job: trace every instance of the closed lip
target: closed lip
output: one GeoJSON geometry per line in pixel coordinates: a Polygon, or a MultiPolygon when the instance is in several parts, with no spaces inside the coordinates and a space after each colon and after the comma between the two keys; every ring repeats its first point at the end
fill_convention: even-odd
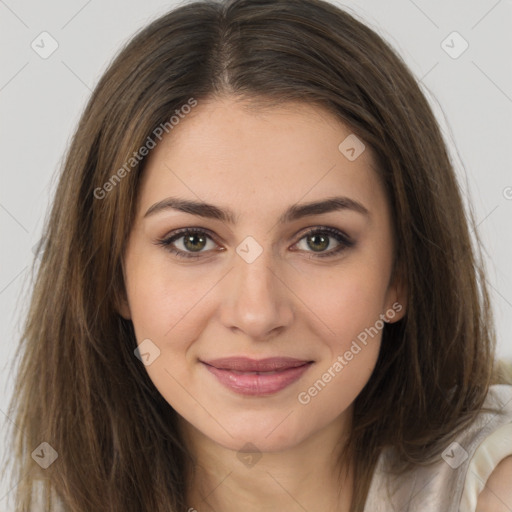
{"type": "Polygon", "coordinates": [[[314,361],[285,357],[273,357],[261,359],[255,359],[244,357],[229,357],[203,361],[201,362],[210,366],[220,369],[244,372],[268,372],[285,370],[291,368],[295,368],[312,362],[314,361]]]}

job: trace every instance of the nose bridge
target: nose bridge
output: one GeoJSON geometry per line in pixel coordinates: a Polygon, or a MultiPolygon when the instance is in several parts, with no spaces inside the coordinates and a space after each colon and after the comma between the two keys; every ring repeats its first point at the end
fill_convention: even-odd
{"type": "MultiPolygon", "coordinates": [[[[268,294],[272,293],[276,265],[273,259],[272,249],[268,246],[263,247],[251,237],[247,237],[252,239],[240,243],[236,250],[238,257],[236,260],[236,269],[241,288],[249,295],[252,293],[257,294],[263,293],[268,294]]],[[[272,299],[269,294],[268,299],[272,299]]]]}
{"type": "Polygon", "coordinates": [[[289,324],[292,318],[292,310],[289,296],[279,277],[279,269],[281,265],[275,261],[274,254],[270,246],[261,244],[252,237],[246,237],[236,248],[236,256],[234,260],[234,271],[232,276],[229,297],[225,298],[223,313],[223,321],[227,327],[240,329],[253,338],[261,338],[274,329],[289,324]]]}

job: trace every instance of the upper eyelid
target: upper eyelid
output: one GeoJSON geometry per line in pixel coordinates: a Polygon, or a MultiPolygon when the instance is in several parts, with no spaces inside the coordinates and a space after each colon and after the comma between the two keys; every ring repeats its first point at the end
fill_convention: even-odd
{"type": "Polygon", "coordinates": [[[216,243],[218,243],[217,240],[219,238],[206,228],[198,228],[192,227],[190,228],[184,228],[176,230],[169,235],[164,236],[161,240],[166,241],[175,239],[175,240],[180,238],[188,233],[204,233],[216,243]]]}

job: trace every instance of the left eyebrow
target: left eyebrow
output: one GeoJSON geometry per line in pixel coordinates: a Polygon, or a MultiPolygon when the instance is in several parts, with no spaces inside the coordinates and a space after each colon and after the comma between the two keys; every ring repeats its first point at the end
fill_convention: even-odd
{"type": "Polygon", "coordinates": [[[349,198],[341,196],[336,196],[324,200],[313,202],[293,205],[286,210],[284,214],[280,216],[278,222],[281,223],[291,222],[307,216],[316,215],[343,210],[351,210],[366,216],[370,216],[368,209],[359,202],[349,198]]]}
{"type": "MultiPolygon", "coordinates": [[[[369,210],[359,202],[350,198],[342,196],[336,196],[322,200],[308,203],[292,205],[279,217],[278,223],[282,224],[287,223],[309,216],[344,210],[351,210],[366,216],[370,216],[369,210]]],[[[234,212],[228,208],[223,209],[209,203],[194,201],[173,197],[169,197],[152,205],[145,213],[144,218],[164,210],[173,209],[201,217],[217,219],[230,224],[236,224],[236,216],[234,212]]]]}

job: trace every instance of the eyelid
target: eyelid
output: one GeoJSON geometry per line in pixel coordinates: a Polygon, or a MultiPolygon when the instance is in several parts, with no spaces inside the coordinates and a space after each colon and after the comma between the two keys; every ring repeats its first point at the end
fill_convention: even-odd
{"type": "Polygon", "coordinates": [[[311,234],[322,233],[328,233],[335,238],[338,237],[342,239],[345,243],[353,245],[355,242],[347,233],[340,229],[325,225],[319,225],[312,227],[306,228],[305,231],[301,232],[297,241],[299,241],[306,236],[311,234]]]}

